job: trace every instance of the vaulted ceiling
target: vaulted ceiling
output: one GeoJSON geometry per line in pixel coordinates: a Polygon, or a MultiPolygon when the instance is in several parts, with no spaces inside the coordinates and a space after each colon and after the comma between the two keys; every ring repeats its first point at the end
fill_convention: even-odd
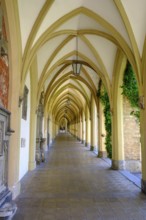
{"type": "Polygon", "coordinates": [[[43,89],[45,92],[45,104],[50,112],[52,110],[57,121],[61,121],[65,116],[68,121],[72,121],[78,112],[90,103],[91,95],[96,96],[99,79],[101,78],[108,90],[112,84],[114,69],[118,51],[122,51],[133,65],[137,73],[140,81],[141,79],[140,72],[146,29],[146,1],[144,0],[66,0],[17,0],[17,15],[19,19],[22,56],[22,79],[25,81],[26,76],[33,59],[37,59],[37,68],[36,77],[38,81],[38,98],[43,89]],[[77,77],[73,75],[72,66],[72,60],[76,59],[77,46],[76,45],[76,39],[78,39],[78,56],[79,62],[83,63],[80,76],[77,77]],[[70,105],[66,105],[68,100],[70,100],[70,105]]]}

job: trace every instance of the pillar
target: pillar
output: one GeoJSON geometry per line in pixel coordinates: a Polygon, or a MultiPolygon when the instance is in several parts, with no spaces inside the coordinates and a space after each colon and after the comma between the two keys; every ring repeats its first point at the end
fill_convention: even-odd
{"type": "Polygon", "coordinates": [[[123,96],[121,95],[122,91],[121,87],[123,79],[123,74],[125,70],[126,63],[127,61],[123,54],[123,53],[120,52],[118,62],[117,60],[117,65],[115,69],[114,83],[113,88],[113,93],[112,97],[113,97],[111,104],[112,125],[112,168],[114,169],[118,169],[122,170],[125,169],[124,147],[123,128],[123,96]]]}
{"type": "Polygon", "coordinates": [[[9,99],[8,108],[12,114],[11,115],[11,128],[15,131],[10,138],[9,152],[8,165],[8,186],[9,188],[12,192],[13,199],[17,197],[19,195],[20,191],[19,173],[20,141],[20,130],[21,114],[18,101],[21,94],[20,93],[21,87],[20,89],[21,75],[21,63],[20,59],[21,55],[20,42],[18,36],[18,32],[19,28],[16,21],[16,15],[14,12],[14,5],[12,1],[9,2],[5,1],[5,7],[7,18],[7,29],[9,33],[9,60],[12,62],[9,62],[9,74],[10,78],[9,85],[9,99]]]}
{"type": "Polygon", "coordinates": [[[73,135],[74,133],[74,137],[76,137],[76,125],[74,121],[73,127],[74,131],[73,135]]]}
{"type": "Polygon", "coordinates": [[[48,115],[47,124],[47,146],[49,149],[50,141],[50,119],[48,115]]]}
{"type": "Polygon", "coordinates": [[[90,147],[90,140],[91,134],[90,136],[91,131],[91,127],[90,114],[88,107],[87,105],[86,107],[86,135],[85,146],[90,147]]]}
{"type": "Polygon", "coordinates": [[[75,121],[75,138],[77,138],[77,121],[75,121]]]}
{"type": "Polygon", "coordinates": [[[65,119],[65,132],[67,133],[68,128],[67,127],[67,119],[65,119]]]}
{"type": "Polygon", "coordinates": [[[120,91],[120,95],[118,100],[117,101],[116,105],[114,107],[114,111],[112,113],[112,168],[114,169],[118,169],[122,170],[125,169],[124,149],[123,131],[123,109],[121,92],[120,91]]]}
{"type": "Polygon", "coordinates": [[[53,128],[52,119],[52,115],[50,113],[49,120],[49,132],[50,134],[49,147],[52,143],[53,135],[53,128]]]}
{"type": "MultiPolygon", "coordinates": [[[[141,143],[142,159],[142,175],[141,186],[142,190],[146,195],[146,132],[145,134],[146,128],[146,106],[145,108],[141,108],[140,126],[141,132],[141,143]]],[[[143,103],[146,103],[146,84],[144,87],[144,92],[143,103]]]]}
{"type": "Polygon", "coordinates": [[[54,115],[53,117],[52,123],[53,131],[53,136],[52,137],[54,142],[55,136],[55,124],[54,115]]]}
{"type": "Polygon", "coordinates": [[[58,133],[58,126],[56,122],[56,137],[58,133]]]}
{"type": "Polygon", "coordinates": [[[85,144],[85,133],[86,135],[85,128],[85,114],[83,110],[82,112],[82,143],[85,144]]]}
{"type": "Polygon", "coordinates": [[[105,143],[105,138],[106,134],[105,127],[105,121],[103,109],[103,105],[99,100],[99,124],[98,129],[99,133],[98,131],[99,141],[99,151],[98,156],[101,157],[107,157],[107,155],[105,143]]]}
{"type": "Polygon", "coordinates": [[[37,117],[36,113],[37,107],[37,79],[38,78],[34,77],[34,74],[37,70],[37,62],[35,58],[34,61],[31,66],[30,71],[31,90],[31,103],[30,120],[30,132],[29,149],[29,170],[31,170],[35,169],[36,165],[36,133],[36,129],[37,117]]]}
{"type": "Polygon", "coordinates": [[[80,140],[80,117],[78,115],[77,124],[77,140],[81,141],[80,140]]]}
{"type": "Polygon", "coordinates": [[[90,150],[93,151],[93,150],[97,151],[97,110],[94,98],[93,97],[92,95],[91,100],[91,143],[90,150]]]}
{"type": "Polygon", "coordinates": [[[82,117],[80,115],[80,117],[79,126],[80,124],[79,129],[79,139],[82,143],[82,117]]]}

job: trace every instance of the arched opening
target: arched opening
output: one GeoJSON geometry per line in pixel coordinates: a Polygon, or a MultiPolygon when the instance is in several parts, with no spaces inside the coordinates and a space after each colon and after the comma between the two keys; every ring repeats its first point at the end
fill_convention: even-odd
{"type": "MultiPolygon", "coordinates": [[[[135,74],[130,63],[127,60],[127,62],[123,77],[122,91],[123,97],[123,124],[124,144],[124,149],[125,165],[125,169],[126,169],[131,172],[137,174],[141,173],[141,151],[140,130],[140,107],[139,102],[140,104],[138,86],[135,74]]],[[[143,102],[141,99],[141,106],[143,109],[143,102]]]]}

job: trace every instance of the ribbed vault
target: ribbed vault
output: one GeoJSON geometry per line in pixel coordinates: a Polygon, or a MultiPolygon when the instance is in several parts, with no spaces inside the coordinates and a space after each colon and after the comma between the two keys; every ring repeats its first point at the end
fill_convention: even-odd
{"type": "Polygon", "coordinates": [[[124,54],[133,66],[138,80],[139,87],[141,87],[142,81],[141,70],[142,72],[142,66],[141,62],[143,58],[144,54],[143,50],[144,46],[145,32],[146,26],[143,22],[138,26],[135,22],[135,15],[138,6],[142,14],[137,16],[137,22],[143,15],[143,20],[146,20],[146,15],[144,12],[144,4],[146,7],[146,2],[142,0],[137,5],[135,0],[132,4],[132,12],[128,11],[131,1],[119,0],[108,1],[104,0],[93,1],[81,0],[68,1],[62,0],[39,1],[31,0],[17,0],[15,3],[16,16],[19,17],[20,25],[20,35],[19,42],[21,50],[21,55],[23,59],[21,74],[21,92],[22,94],[26,78],[29,69],[36,60],[37,70],[34,77],[37,79],[37,103],[43,90],[45,94],[45,112],[48,115],[53,113],[55,120],[60,124],[65,117],[69,123],[76,119],[80,114],[81,110],[85,111],[86,106],[90,110],[91,97],[93,97],[98,108],[97,92],[99,79],[101,78],[108,92],[111,102],[112,96],[112,92],[111,88],[114,83],[114,79],[117,62],[120,53],[124,54]],[[77,51],[79,60],[82,65],[81,74],[77,77],[74,76],[72,70],[72,60],[75,60],[77,51]],[[76,39],[78,36],[78,52],[76,45],[76,39]]]}

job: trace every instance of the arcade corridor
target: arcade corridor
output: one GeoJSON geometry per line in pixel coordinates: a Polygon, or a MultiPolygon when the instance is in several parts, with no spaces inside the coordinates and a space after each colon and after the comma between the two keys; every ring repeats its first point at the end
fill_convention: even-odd
{"type": "Polygon", "coordinates": [[[14,220],[55,220],[60,219],[67,220],[127,219],[146,220],[146,179],[146,34],[146,0],[32,0],[0,0],[0,218],[13,216],[17,210],[14,220]],[[128,175],[128,171],[131,176],[139,173],[138,187],[128,180],[124,175],[128,175]],[[111,161],[110,165],[106,161],[111,161]]]}
{"type": "Polygon", "coordinates": [[[47,158],[45,163],[43,163],[34,170],[26,174],[22,180],[22,188],[20,196],[15,200],[17,204],[18,208],[17,212],[13,219],[14,220],[92,220],[142,220],[146,219],[146,196],[141,193],[140,189],[128,180],[117,171],[111,170],[108,164],[103,159],[97,158],[95,154],[79,142],[72,136],[64,133],[63,133],[58,135],[54,142],[47,153],[46,158],[47,158]]]}

